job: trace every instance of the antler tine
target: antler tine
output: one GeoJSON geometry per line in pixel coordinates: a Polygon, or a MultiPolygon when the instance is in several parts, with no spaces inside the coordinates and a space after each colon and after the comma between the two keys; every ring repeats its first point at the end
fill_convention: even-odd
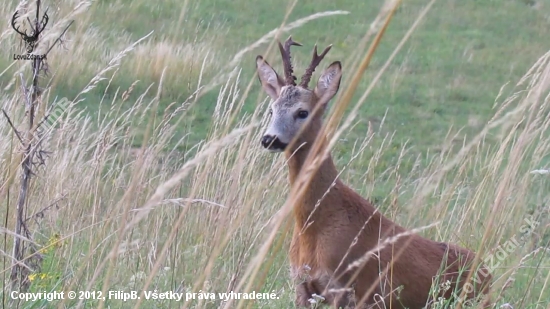
{"type": "Polygon", "coordinates": [[[16,20],[20,17],[19,15],[19,11],[16,11],[13,16],[11,22],[12,26],[16,32],[26,37],[30,36],[25,32],[27,31],[22,32],[16,24],[16,20]]]}
{"type": "Polygon", "coordinates": [[[290,51],[290,47],[293,45],[298,46],[302,46],[302,44],[293,41],[290,35],[289,38],[284,42],[284,48],[280,41],[278,43],[282,58],[284,67],[285,81],[286,85],[296,85],[295,81],[296,77],[293,74],[293,69],[291,61],[290,51]]]}
{"type": "Polygon", "coordinates": [[[45,12],[40,23],[41,25],[40,33],[42,31],[43,31],[48,23],[49,19],[49,16],[47,14],[49,8],[50,7],[46,8],[45,12]]]}
{"type": "Polygon", "coordinates": [[[301,79],[300,86],[304,88],[308,88],[308,85],[313,73],[322,60],[332,47],[332,43],[319,55],[317,53],[317,45],[314,46],[313,54],[312,59],[310,64],[306,70],[305,74],[303,75],[301,79]]]}
{"type": "Polygon", "coordinates": [[[17,32],[16,21],[16,20],[18,16],[18,11],[16,11],[13,16],[11,22],[11,24],[15,31],[16,30],[17,32]]]}
{"type": "Polygon", "coordinates": [[[41,21],[38,29],[36,29],[36,31],[34,35],[36,37],[44,31],[49,20],[49,16],[46,14],[45,14],[42,19],[42,21],[41,21]]]}

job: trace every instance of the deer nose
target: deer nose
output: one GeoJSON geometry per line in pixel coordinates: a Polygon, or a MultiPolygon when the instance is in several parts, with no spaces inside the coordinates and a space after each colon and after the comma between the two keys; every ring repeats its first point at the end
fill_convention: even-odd
{"type": "Polygon", "coordinates": [[[274,152],[286,150],[285,149],[287,145],[287,144],[283,143],[276,135],[264,135],[261,140],[263,147],[271,151],[276,151],[274,152]]]}
{"type": "Polygon", "coordinates": [[[274,141],[276,137],[275,137],[271,135],[264,135],[261,140],[261,142],[264,148],[269,148],[272,144],[274,141]]]}

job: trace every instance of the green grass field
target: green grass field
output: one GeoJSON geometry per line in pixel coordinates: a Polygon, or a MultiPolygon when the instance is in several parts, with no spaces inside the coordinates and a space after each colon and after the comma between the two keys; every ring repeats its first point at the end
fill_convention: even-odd
{"type": "MultiPolygon", "coordinates": [[[[49,75],[39,79],[45,90],[39,109],[41,114],[62,96],[76,103],[60,118],[60,123],[43,144],[50,153],[45,165],[35,169],[26,203],[29,232],[42,256],[37,268],[29,271],[30,291],[72,290],[169,291],[190,292],[274,291],[280,299],[225,303],[218,299],[182,301],[152,300],[108,300],[19,302],[20,308],[99,308],[292,308],[293,288],[288,271],[287,251],[290,234],[279,230],[268,252],[261,252],[290,190],[283,158],[261,150],[259,140],[266,121],[266,99],[255,74],[255,56],[265,53],[274,36],[262,37],[282,24],[291,3],[280,1],[207,0],[191,1],[48,1],[50,19],[41,48],[54,41],[69,18],[75,20],[61,44],[48,55],[49,75]],[[259,274],[251,277],[247,270],[259,266],[259,274]]],[[[522,237],[522,246],[505,255],[495,268],[494,300],[497,308],[550,308],[548,243],[550,239],[548,208],[550,181],[547,175],[531,174],[534,169],[549,169],[550,158],[548,103],[550,0],[438,0],[396,56],[356,114],[346,111],[356,118],[334,146],[333,155],[345,181],[364,196],[373,200],[383,213],[405,227],[416,228],[440,222],[421,234],[436,240],[454,242],[489,256],[512,237],[522,237]],[[538,222],[535,230],[521,230],[526,218],[538,222]]],[[[286,21],[287,26],[317,13],[340,11],[329,16],[318,16],[280,34],[282,41],[290,35],[305,46],[292,49],[296,72],[302,72],[310,59],[313,46],[334,45],[321,67],[340,59],[345,69],[340,94],[355,73],[354,61],[366,53],[367,46],[360,44],[382,7],[383,1],[329,0],[298,0],[286,21]]],[[[0,187],[2,246],[3,308],[11,308],[9,281],[16,204],[20,183],[20,143],[5,117],[0,114],[0,187]]],[[[0,8],[0,54],[0,104],[20,131],[25,131],[25,108],[19,72],[30,82],[30,61],[13,61],[13,53],[23,53],[23,43],[8,23],[19,2],[10,1],[0,8]]],[[[354,106],[429,1],[425,0],[404,0],[391,22],[350,104],[354,106]]],[[[276,48],[272,48],[266,58],[280,73],[283,69],[276,48]]],[[[443,304],[436,308],[455,308],[455,304],[443,304]]]]}

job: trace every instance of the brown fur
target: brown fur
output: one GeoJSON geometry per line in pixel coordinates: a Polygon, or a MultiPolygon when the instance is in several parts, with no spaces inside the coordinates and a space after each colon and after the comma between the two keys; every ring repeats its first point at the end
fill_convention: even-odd
{"type": "MultiPolygon", "coordinates": [[[[338,173],[330,155],[322,164],[314,176],[311,184],[300,201],[294,206],[293,213],[295,224],[290,249],[291,272],[296,284],[296,306],[309,307],[312,294],[322,295],[326,302],[336,307],[356,307],[363,298],[362,308],[390,308],[398,308],[421,309],[437,297],[451,298],[456,288],[464,285],[474,255],[472,251],[454,245],[432,241],[415,234],[400,237],[395,243],[388,245],[377,251],[359,269],[359,273],[350,286],[346,285],[357,269],[348,270],[348,266],[363,257],[386,239],[408,231],[377,212],[374,206],[337,178],[338,173]],[[434,287],[436,294],[430,292],[434,282],[445,283],[450,282],[448,290],[438,291],[438,286],[434,287]],[[402,248],[402,254],[396,257],[402,248]]],[[[300,109],[312,110],[318,104],[326,104],[336,92],[327,99],[326,95],[317,95],[318,89],[312,91],[298,86],[284,85],[279,78],[271,78],[272,83],[266,86],[268,79],[259,75],[265,90],[270,92],[275,101],[272,106],[285,106],[290,109],[294,105],[300,105],[300,109]],[[281,95],[281,93],[301,94],[296,96],[281,95]],[[324,102],[318,103],[323,96],[324,102]],[[299,91],[292,91],[294,87],[299,91]]],[[[295,183],[322,125],[322,115],[315,115],[301,136],[296,137],[295,147],[285,149],[291,185],[295,183]]],[[[466,295],[469,299],[488,293],[491,275],[482,267],[470,281],[476,287],[466,295]]],[[[324,82],[330,81],[330,87],[338,88],[340,76],[336,82],[329,77],[324,82]]],[[[259,67],[266,76],[270,76],[269,67],[259,67]]],[[[329,68],[334,75],[334,63],[329,68]]],[[[484,306],[489,307],[488,297],[484,306]]],[[[320,79],[326,78],[325,73],[320,79]]]]}
{"type": "MultiPolygon", "coordinates": [[[[337,171],[330,156],[323,164],[315,176],[312,184],[302,200],[294,209],[295,226],[290,249],[290,262],[297,278],[322,285],[313,291],[311,287],[305,291],[298,284],[296,304],[304,307],[309,305],[308,301],[312,293],[323,294],[328,301],[339,297],[327,295],[324,289],[328,281],[327,277],[341,277],[328,288],[343,288],[352,272],[346,272],[346,266],[358,259],[381,242],[379,235],[394,236],[407,230],[382,215],[368,202],[337,178],[337,171]],[[358,240],[343,261],[342,266],[338,267],[356,236],[362,228],[358,240]],[[325,193],[335,180],[334,185],[322,200],[317,209],[312,213],[316,203],[325,193]],[[303,270],[306,264],[310,271],[303,270]]],[[[441,244],[414,234],[399,238],[393,246],[389,245],[379,252],[379,258],[371,257],[361,270],[359,275],[353,283],[355,296],[358,301],[363,298],[373,283],[379,279],[379,270],[384,270],[392,262],[394,267],[378,283],[376,288],[366,298],[366,304],[375,304],[374,293],[386,296],[386,304],[390,304],[388,293],[403,285],[403,290],[397,295],[393,295],[392,308],[423,308],[430,299],[432,280],[437,281],[436,275],[440,274],[439,282],[451,281],[450,289],[440,295],[449,299],[458,279],[464,281],[467,276],[468,264],[472,262],[475,253],[451,244],[441,244]],[[409,242],[405,250],[398,259],[392,258],[402,246],[409,242]],[[385,284],[385,292],[380,286],[385,284]]],[[[290,150],[286,152],[289,162],[290,182],[294,182],[307,154],[305,149],[292,156],[290,150]]],[[[486,293],[492,276],[485,277],[486,270],[480,270],[477,278],[482,280],[483,287],[472,293],[468,293],[468,298],[473,298],[481,292],[486,293]]],[[[352,302],[341,301],[332,305],[352,305],[352,302]]]]}

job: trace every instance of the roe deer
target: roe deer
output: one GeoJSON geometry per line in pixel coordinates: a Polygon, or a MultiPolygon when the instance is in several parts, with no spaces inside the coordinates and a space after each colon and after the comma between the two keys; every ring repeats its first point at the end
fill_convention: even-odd
{"type": "MultiPolygon", "coordinates": [[[[474,256],[473,252],[453,244],[433,241],[412,233],[379,213],[371,203],[363,198],[340,180],[330,154],[321,164],[306,192],[293,209],[295,224],[290,249],[291,274],[296,282],[296,307],[308,307],[313,294],[321,296],[321,300],[336,307],[377,306],[384,308],[395,308],[417,309],[428,306],[432,296],[458,299],[461,287],[465,287],[466,299],[487,295],[491,276],[483,267],[465,284],[474,256]],[[354,262],[365,256],[371,250],[375,251],[366,262],[355,268],[347,268],[354,262]],[[385,247],[377,249],[384,241],[397,234],[397,240],[385,247]],[[404,248],[402,255],[395,257],[400,248],[404,248]],[[442,283],[442,287],[432,286],[434,282],[442,283]]],[[[257,71],[263,90],[273,99],[268,109],[272,119],[260,143],[271,152],[284,152],[288,163],[290,183],[294,184],[322,125],[322,114],[329,102],[338,91],[341,78],[341,63],[337,61],[330,64],[320,77],[315,88],[311,90],[308,85],[314,71],[331,47],[327,47],[319,56],[315,45],[312,60],[299,85],[295,83],[289,48],[293,45],[302,46],[290,37],[283,45],[279,42],[284,68],[284,79],[259,55],[256,59],[257,71]],[[313,114],[314,108],[320,105],[321,112],[313,114]]],[[[488,297],[483,305],[488,306],[488,297]]]]}

